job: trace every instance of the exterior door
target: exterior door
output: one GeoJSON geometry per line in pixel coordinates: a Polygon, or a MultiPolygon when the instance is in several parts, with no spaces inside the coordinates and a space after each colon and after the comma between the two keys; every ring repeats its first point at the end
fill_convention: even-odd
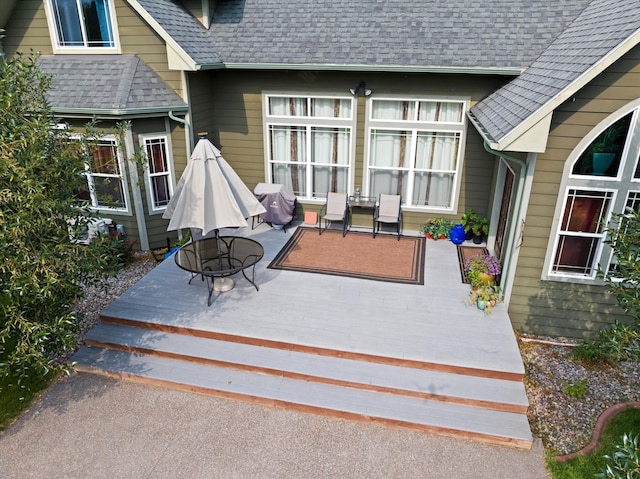
{"type": "Polygon", "coordinates": [[[506,165],[503,187],[503,191],[499,217],[496,234],[495,244],[494,246],[496,257],[502,262],[504,261],[503,252],[504,242],[506,238],[508,221],[510,216],[511,209],[513,188],[515,181],[515,173],[506,165]]]}

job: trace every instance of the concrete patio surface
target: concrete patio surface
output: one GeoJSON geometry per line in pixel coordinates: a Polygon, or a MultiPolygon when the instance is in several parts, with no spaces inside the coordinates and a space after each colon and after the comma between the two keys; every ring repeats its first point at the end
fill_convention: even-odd
{"type": "Polygon", "coordinates": [[[56,383],[36,401],[13,425],[0,435],[0,477],[5,479],[46,478],[347,478],[548,479],[541,442],[536,439],[531,450],[526,451],[341,420],[113,380],[98,376],[77,373],[56,383]]]}

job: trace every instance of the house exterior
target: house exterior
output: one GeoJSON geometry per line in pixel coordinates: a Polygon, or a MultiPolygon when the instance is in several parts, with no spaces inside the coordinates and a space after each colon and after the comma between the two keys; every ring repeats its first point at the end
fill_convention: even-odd
{"type": "Polygon", "coordinates": [[[457,220],[469,207],[491,219],[487,247],[500,258],[505,269],[501,280],[514,328],[522,332],[578,337],[593,333],[620,316],[595,271],[610,268],[612,253],[604,243],[603,227],[612,214],[637,205],[640,188],[636,188],[640,97],[640,1],[574,0],[555,2],[497,1],[481,6],[473,2],[332,1],[204,0],[21,0],[0,6],[0,20],[6,20],[4,46],[8,57],[31,49],[41,52],[40,67],[54,75],[50,101],[61,122],[78,127],[95,115],[105,127],[125,119],[130,125],[124,146],[107,137],[103,147],[119,157],[120,207],[93,206],[102,214],[123,225],[142,250],[162,246],[176,232],[168,232],[161,214],[186,163],[198,132],[205,131],[251,190],[260,182],[285,184],[297,195],[299,212],[319,210],[328,191],[403,194],[404,229],[418,229],[429,216],[457,220]],[[593,169],[589,147],[615,124],[617,154],[604,172],[593,169]],[[150,159],[142,171],[128,160],[139,147],[150,159]]]}

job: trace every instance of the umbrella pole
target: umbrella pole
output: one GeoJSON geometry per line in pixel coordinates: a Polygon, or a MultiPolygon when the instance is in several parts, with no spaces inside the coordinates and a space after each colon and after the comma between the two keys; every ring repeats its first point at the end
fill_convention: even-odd
{"type": "MultiPolygon", "coordinates": [[[[234,288],[235,282],[232,278],[228,277],[223,277],[219,278],[213,278],[213,290],[217,292],[227,292],[234,288]]],[[[215,236],[216,240],[218,257],[219,261],[222,261],[222,256],[223,252],[221,246],[222,241],[219,234],[219,229],[215,229],[215,236]]],[[[230,254],[230,252],[228,251],[225,253],[230,254]]]]}

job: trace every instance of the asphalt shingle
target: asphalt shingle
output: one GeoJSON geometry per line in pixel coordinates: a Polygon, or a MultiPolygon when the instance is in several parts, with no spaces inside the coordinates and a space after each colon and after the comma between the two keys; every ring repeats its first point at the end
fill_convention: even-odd
{"type": "Polygon", "coordinates": [[[52,75],[52,84],[48,94],[48,100],[54,110],[91,109],[97,111],[113,111],[124,112],[142,109],[154,110],[184,109],[188,106],[174,91],[170,89],[152,69],[134,55],[54,55],[52,56],[41,56],[38,61],[40,68],[46,73],[52,75]]]}
{"type": "Polygon", "coordinates": [[[553,99],[627,39],[638,32],[640,28],[640,0],[594,0],[557,38],[524,73],[480,102],[471,110],[471,114],[482,128],[486,137],[491,140],[498,141],[553,99]]]}

